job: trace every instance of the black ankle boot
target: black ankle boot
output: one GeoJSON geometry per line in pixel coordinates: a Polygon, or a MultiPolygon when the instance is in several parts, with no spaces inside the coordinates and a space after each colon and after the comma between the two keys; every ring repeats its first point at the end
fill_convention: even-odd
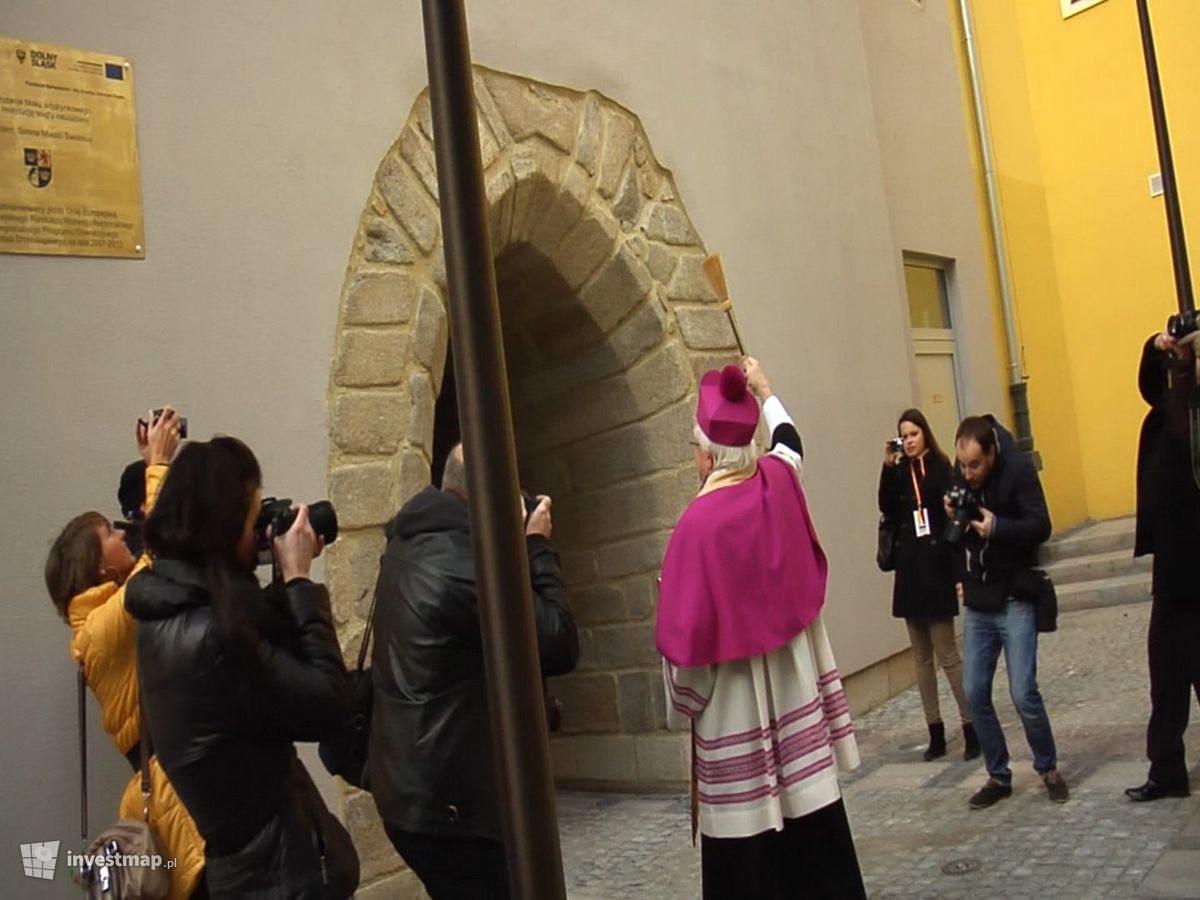
{"type": "Polygon", "coordinates": [[[945,735],[944,723],[939,722],[928,725],[930,737],[930,743],[924,754],[925,761],[931,761],[935,759],[946,755],[947,751],[945,735]]]}
{"type": "Polygon", "coordinates": [[[976,731],[971,723],[964,723],[962,727],[965,743],[963,757],[964,760],[972,760],[980,756],[981,749],[976,731]]]}

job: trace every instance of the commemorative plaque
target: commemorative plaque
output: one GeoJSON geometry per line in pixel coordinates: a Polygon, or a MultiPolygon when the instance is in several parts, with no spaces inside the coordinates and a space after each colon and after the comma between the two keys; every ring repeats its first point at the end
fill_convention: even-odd
{"type": "Polygon", "coordinates": [[[0,253],[136,258],[144,257],[143,226],[132,70],[126,59],[108,54],[0,37],[0,253]]]}

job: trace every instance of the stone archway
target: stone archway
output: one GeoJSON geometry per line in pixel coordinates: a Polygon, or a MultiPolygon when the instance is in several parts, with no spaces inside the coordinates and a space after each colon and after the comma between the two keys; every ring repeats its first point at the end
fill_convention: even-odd
{"type": "MultiPolygon", "coordinates": [[[[582,635],[580,671],[555,682],[554,691],[564,701],[564,729],[553,742],[556,777],[564,783],[645,789],[686,783],[687,760],[684,736],[666,732],[659,662],[653,639],[655,578],[668,533],[696,486],[688,442],[698,372],[731,360],[736,353],[733,329],[701,267],[707,252],[676,191],[672,174],[657,162],[638,117],[596,92],[583,93],[476,66],[475,89],[518,453],[524,484],[555,497],[555,532],[582,635]]],[[[424,92],[377,172],[355,241],[342,294],[328,398],[331,433],[328,492],[338,509],[344,536],[328,551],[327,570],[336,620],[349,658],[358,646],[384,540],[381,527],[406,499],[430,482],[436,400],[444,384],[448,341],[430,107],[424,92]]],[[[351,824],[374,815],[352,797],[347,810],[351,824]]],[[[371,872],[369,851],[364,856],[364,884],[371,872]]]]}

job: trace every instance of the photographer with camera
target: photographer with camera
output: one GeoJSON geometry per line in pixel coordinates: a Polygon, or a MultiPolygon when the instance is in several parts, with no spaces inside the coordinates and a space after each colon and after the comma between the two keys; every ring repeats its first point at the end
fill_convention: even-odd
{"type": "MultiPolygon", "coordinates": [[[[142,525],[148,512],[146,485],[147,479],[146,475],[149,458],[148,447],[148,436],[151,428],[157,426],[166,409],[160,408],[151,411],[149,420],[138,418],[135,428],[141,458],[126,466],[119,479],[117,497],[124,521],[112,523],[114,527],[124,532],[124,540],[130,551],[136,557],[143,555],[142,525]]],[[[174,421],[173,429],[177,431],[180,441],[188,438],[187,419],[171,411],[171,417],[174,421]]]]}
{"type": "MultiPolygon", "coordinates": [[[[496,790],[483,648],[462,444],[458,444],[447,457],[440,491],[431,485],[410,499],[386,527],[387,542],[377,583],[372,664],[374,691],[368,758],[368,782],[389,839],[433,898],[508,898],[508,874],[496,790]]],[[[518,528],[524,518],[538,647],[543,677],[573,671],[580,655],[576,626],[569,610],[557,552],[549,542],[552,529],[550,497],[540,496],[532,510],[513,511],[513,525],[518,528]]]]}
{"type": "Polygon", "coordinates": [[[1150,769],[1145,784],[1124,791],[1131,801],[1143,802],[1190,795],[1184,743],[1193,691],[1200,700],[1200,587],[1197,580],[1197,541],[1200,536],[1200,491],[1193,476],[1188,415],[1188,396],[1198,377],[1194,333],[1190,340],[1178,340],[1165,331],[1148,339],[1143,349],[1139,372],[1139,390],[1150,409],[1141,428],[1137,462],[1136,556],[1153,554],[1152,603],[1148,633],[1148,656],[1151,708],[1146,741],[1150,769]]]}
{"type": "Polygon", "coordinates": [[[207,885],[212,897],[348,898],[358,884],[358,859],[347,832],[327,808],[295,751],[293,741],[319,741],[341,726],[348,700],[347,676],[331,618],[327,590],[309,579],[310,565],[324,544],[310,525],[307,506],[299,506],[287,532],[265,534],[260,467],[249,447],[232,437],[219,436],[208,442],[189,444],[175,460],[144,527],[145,544],[153,564],[130,581],[125,604],[137,622],[138,667],[147,724],[156,754],[206,841],[207,885]],[[270,588],[261,589],[254,573],[258,548],[270,542],[278,576],[270,588]]]}
{"type": "Polygon", "coordinates": [[[958,615],[953,550],[943,539],[946,518],[941,499],[952,483],[953,470],[921,410],[908,409],[898,418],[897,436],[886,441],[878,492],[879,509],[895,534],[892,616],[904,619],[910,638],[919,691],[931,741],[923,756],[927,762],[947,754],[945,731],[939,708],[935,653],[948,681],[957,704],[964,737],[964,760],[979,757],[980,748],[962,686],[962,662],[952,620],[958,615]]]}
{"type": "MultiPolygon", "coordinates": [[[[137,774],[140,770],[140,704],[136,663],[136,626],[125,607],[125,593],[130,578],[150,563],[144,555],[136,559],[128,547],[125,531],[94,510],[75,517],[54,540],[45,565],[45,583],[57,611],[72,629],[70,653],[99,704],[102,725],[137,774]]],[[[155,756],[149,762],[151,780],[150,819],[166,854],[179,862],[170,875],[169,900],[203,895],[204,847],[195,826],[155,756]]],[[[152,508],[180,440],[179,417],[167,406],[150,425],[140,419],[134,431],[142,461],[138,468],[144,505],[152,508]]],[[[125,788],[119,805],[121,819],[139,819],[142,814],[141,779],[136,773],[125,788]]]]}
{"type": "Polygon", "coordinates": [[[964,632],[964,687],[982,748],[989,779],[969,800],[971,809],[987,808],[1012,794],[1012,778],[1006,741],[992,702],[992,686],[999,654],[1004,651],[1011,695],[1033,755],[1033,765],[1045,785],[1051,802],[1062,803],[1069,799],[1068,787],[1057,770],[1057,756],[1051,725],[1036,681],[1037,627],[1034,598],[1026,587],[1034,580],[1039,548],[1051,535],[1051,522],[1040,480],[1031,459],[1018,448],[1012,435],[991,416],[973,416],[962,420],[955,437],[959,482],[944,501],[949,522],[945,538],[963,550],[959,587],[966,610],[964,632]]]}

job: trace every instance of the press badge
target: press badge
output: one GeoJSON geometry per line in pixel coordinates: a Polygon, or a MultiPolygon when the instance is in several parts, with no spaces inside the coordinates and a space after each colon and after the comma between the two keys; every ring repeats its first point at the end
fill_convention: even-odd
{"type": "Polygon", "coordinates": [[[931,529],[929,521],[928,511],[922,507],[913,511],[915,531],[918,538],[926,537],[931,534],[931,529]]]}

